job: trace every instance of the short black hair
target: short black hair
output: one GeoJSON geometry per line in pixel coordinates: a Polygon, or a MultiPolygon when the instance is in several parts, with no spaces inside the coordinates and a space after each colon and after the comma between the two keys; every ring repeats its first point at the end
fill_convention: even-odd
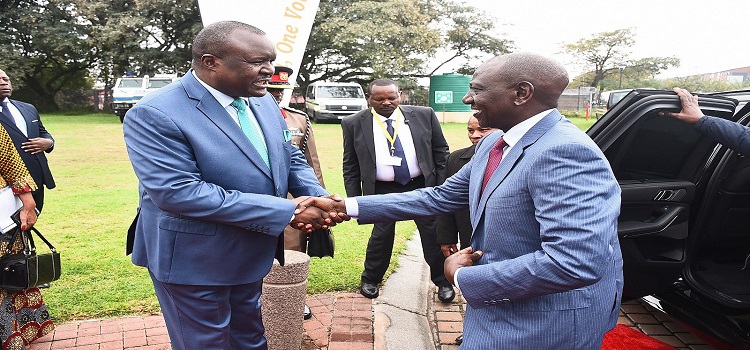
{"type": "Polygon", "coordinates": [[[196,36],[193,42],[192,49],[192,62],[194,69],[199,62],[204,54],[210,54],[217,55],[229,50],[229,36],[235,30],[242,30],[261,35],[266,35],[266,33],[257,27],[242,22],[234,21],[221,21],[210,24],[202,29],[196,36]]]}
{"type": "Polygon", "coordinates": [[[400,86],[394,81],[390,79],[386,78],[381,78],[373,81],[369,84],[368,85],[368,93],[372,93],[372,87],[375,86],[388,86],[392,85],[396,86],[397,90],[400,86]]]}

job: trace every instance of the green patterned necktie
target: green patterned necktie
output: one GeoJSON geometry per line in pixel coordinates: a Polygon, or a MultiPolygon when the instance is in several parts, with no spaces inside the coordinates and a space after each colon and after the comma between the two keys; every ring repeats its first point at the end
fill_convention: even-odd
{"type": "Polygon", "coordinates": [[[237,108],[240,125],[242,130],[266,163],[270,170],[270,164],[267,149],[260,131],[251,123],[246,104],[244,100],[240,98],[235,98],[231,105],[237,108]]]}

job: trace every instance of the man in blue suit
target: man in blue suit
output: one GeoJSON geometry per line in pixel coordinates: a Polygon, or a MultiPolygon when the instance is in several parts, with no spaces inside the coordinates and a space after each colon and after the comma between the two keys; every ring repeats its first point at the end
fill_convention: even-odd
{"type": "Polygon", "coordinates": [[[470,246],[451,255],[445,262],[446,278],[460,288],[467,303],[462,349],[600,349],[604,334],[616,324],[622,287],[622,260],[617,235],[617,219],[620,208],[620,189],[607,160],[595,143],[556,110],[559,97],[569,82],[567,72],[559,63],[534,54],[516,53],[491,59],[476,70],[463,102],[471,105],[481,126],[497,128],[505,131],[492,133],[481,140],[471,161],[441,186],[397,194],[348,198],[339,204],[315,199],[316,205],[358,217],[360,223],[401,220],[415,217],[448,214],[469,204],[473,233],[470,246]]]}
{"type": "Polygon", "coordinates": [[[291,144],[291,136],[272,96],[266,93],[266,86],[274,71],[273,62],[276,56],[273,45],[261,30],[242,22],[217,22],[204,28],[195,38],[192,49],[192,69],[178,81],[147,96],[128,112],[124,121],[124,135],[129,156],[139,181],[140,207],[132,232],[132,262],[148,269],[165,319],[173,349],[267,349],[260,309],[261,280],[269,272],[275,256],[283,265],[283,230],[288,224],[309,223],[308,229],[333,224],[322,211],[293,215],[296,204],[306,198],[286,199],[288,192],[297,197],[327,195],[300,151],[291,144]]]}

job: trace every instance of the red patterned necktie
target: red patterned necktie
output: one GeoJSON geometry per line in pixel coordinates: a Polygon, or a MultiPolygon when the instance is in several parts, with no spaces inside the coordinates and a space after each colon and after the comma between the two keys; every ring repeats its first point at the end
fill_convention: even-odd
{"type": "Polygon", "coordinates": [[[489,154],[489,158],[486,169],[484,175],[482,186],[482,192],[483,192],[492,175],[497,168],[503,156],[503,149],[507,144],[502,137],[501,137],[493,147],[489,154]]]}

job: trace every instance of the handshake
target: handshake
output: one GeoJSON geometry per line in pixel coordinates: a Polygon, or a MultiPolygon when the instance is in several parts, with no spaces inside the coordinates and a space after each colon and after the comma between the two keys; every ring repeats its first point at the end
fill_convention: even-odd
{"type": "Polygon", "coordinates": [[[290,222],[289,226],[307,233],[309,233],[317,229],[333,227],[337,224],[350,219],[346,211],[346,207],[343,198],[335,194],[326,196],[318,197],[305,196],[292,199],[296,206],[294,213],[294,219],[290,222]]]}

